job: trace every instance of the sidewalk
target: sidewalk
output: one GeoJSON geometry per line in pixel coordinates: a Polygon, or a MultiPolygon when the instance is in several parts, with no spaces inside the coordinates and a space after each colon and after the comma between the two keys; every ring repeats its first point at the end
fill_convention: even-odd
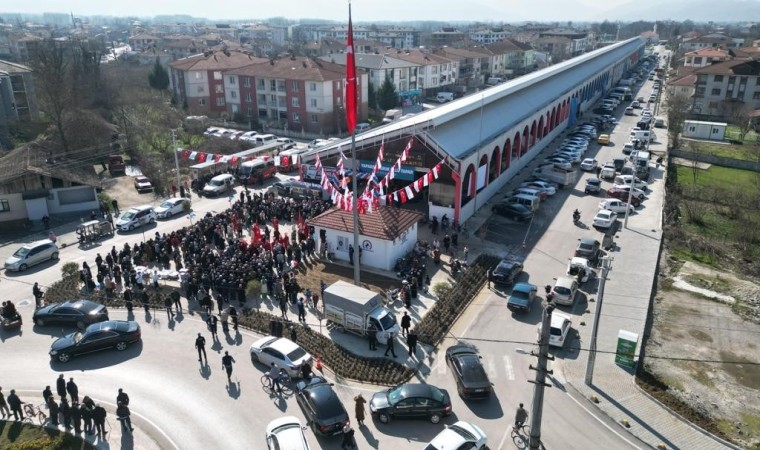
{"type": "MultiPolygon", "coordinates": [[[[104,440],[95,435],[79,434],[79,436],[100,450],[109,450],[117,448],[136,450],[158,450],[172,448],[166,444],[159,445],[149,434],[159,435],[158,430],[146,430],[153,427],[133,410],[131,416],[133,432],[124,434],[120,423],[115,416],[116,405],[95,399],[96,403],[100,403],[108,412],[105,427],[107,432],[104,440]]],[[[31,391],[17,391],[23,401],[37,405],[44,403],[41,396],[34,396],[31,391]]],[[[49,417],[45,424],[45,428],[55,428],[62,432],[67,431],[59,419],[60,425],[56,427],[50,424],[49,417]]],[[[36,420],[31,421],[27,419],[24,423],[38,425],[36,420]]],[[[73,428],[67,432],[73,434],[73,428]]],[[[48,414],[47,408],[42,411],[48,414]]],[[[14,423],[10,419],[7,423],[14,423]]]]}

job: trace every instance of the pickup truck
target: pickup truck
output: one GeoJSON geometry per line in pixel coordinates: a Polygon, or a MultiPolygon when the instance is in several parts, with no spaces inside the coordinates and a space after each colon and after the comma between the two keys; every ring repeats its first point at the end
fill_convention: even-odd
{"type": "Polygon", "coordinates": [[[376,337],[379,343],[386,344],[391,333],[397,335],[400,330],[392,311],[383,305],[381,295],[371,291],[344,281],[337,281],[325,289],[323,299],[325,310],[325,315],[328,321],[337,325],[340,329],[357,334],[365,337],[372,325],[377,332],[376,337]]]}

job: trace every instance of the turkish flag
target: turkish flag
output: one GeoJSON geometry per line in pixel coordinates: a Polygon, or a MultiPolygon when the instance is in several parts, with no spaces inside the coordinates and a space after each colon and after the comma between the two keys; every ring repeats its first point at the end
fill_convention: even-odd
{"type": "Polygon", "coordinates": [[[280,159],[280,165],[283,166],[289,166],[289,157],[287,156],[281,156],[280,159]]]}
{"type": "Polygon", "coordinates": [[[346,87],[345,91],[346,115],[346,123],[348,132],[353,134],[357,120],[357,85],[353,37],[351,15],[351,6],[349,2],[349,14],[346,59],[346,87]]]}
{"type": "Polygon", "coordinates": [[[187,160],[190,156],[191,153],[190,150],[184,150],[183,149],[182,154],[181,158],[184,160],[187,160]]]}
{"type": "Polygon", "coordinates": [[[230,165],[235,166],[237,166],[240,158],[237,156],[232,156],[230,160],[230,165]]]}
{"type": "Polygon", "coordinates": [[[202,152],[199,152],[197,157],[197,161],[200,163],[201,163],[205,162],[207,158],[207,154],[202,152]]]}
{"type": "Polygon", "coordinates": [[[408,199],[405,190],[401,189],[403,190],[398,191],[399,197],[400,197],[400,201],[403,205],[404,204],[406,203],[408,199]]]}
{"type": "Polygon", "coordinates": [[[221,154],[215,154],[213,157],[214,160],[217,164],[220,161],[223,155],[221,154]]]}

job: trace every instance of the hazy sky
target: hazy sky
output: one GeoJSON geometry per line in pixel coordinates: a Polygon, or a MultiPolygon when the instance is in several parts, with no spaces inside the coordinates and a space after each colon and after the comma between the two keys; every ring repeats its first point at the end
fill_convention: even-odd
{"type": "MultiPolygon", "coordinates": [[[[253,19],[279,16],[291,18],[319,18],[346,21],[348,13],[347,0],[227,0],[219,1],[197,0],[184,0],[180,2],[156,0],[33,0],[29,1],[6,2],[0,11],[24,13],[63,12],[77,15],[148,16],[168,14],[183,14],[214,19],[253,19]]],[[[507,22],[530,20],[581,20],[604,13],[617,5],[629,3],[629,0],[352,0],[352,6],[354,22],[422,20],[507,22]]]]}

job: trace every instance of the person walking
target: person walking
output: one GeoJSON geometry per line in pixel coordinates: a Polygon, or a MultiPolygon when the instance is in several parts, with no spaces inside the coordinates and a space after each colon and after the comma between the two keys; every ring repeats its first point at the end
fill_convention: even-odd
{"type": "Polygon", "coordinates": [[[2,387],[0,387],[0,412],[2,412],[2,418],[5,419],[6,417],[9,418],[11,414],[7,403],[4,395],[2,392],[2,387]]]}
{"type": "Polygon", "coordinates": [[[487,274],[487,288],[490,289],[491,289],[491,284],[493,276],[493,269],[488,269],[487,274]]]}
{"type": "Polygon", "coordinates": [[[388,357],[388,352],[392,352],[391,353],[394,359],[398,356],[395,353],[394,343],[395,337],[393,333],[389,331],[388,336],[387,343],[387,347],[384,356],[388,357]]]}
{"type": "Polygon", "coordinates": [[[182,311],[181,300],[181,296],[178,290],[174,289],[169,295],[173,303],[175,308],[176,314],[180,314],[182,311]]]}
{"type": "Polygon", "coordinates": [[[367,330],[367,335],[369,346],[369,350],[373,351],[377,350],[376,346],[377,342],[377,329],[374,324],[371,323],[367,330]]]}
{"type": "Polygon", "coordinates": [[[118,388],[118,393],[116,399],[118,405],[118,403],[122,403],[125,405],[129,405],[130,400],[128,394],[124,392],[122,388],[118,388]]]}
{"type": "Polygon", "coordinates": [[[342,449],[348,449],[355,448],[354,437],[355,432],[348,422],[343,429],[343,436],[341,446],[342,449]]]}
{"type": "Polygon", "coordinates": [[[120,211],[118,207],[118,203],[116,199],[112,199],[111,204],[113,210],[117,216],[120,214],[120,211]]]}
{"type": "Polygon", "coordinates": [[[207,322],[208,328],[212,335],[212,339],[218,340],[218,334],[217,336],[218,328],[218,320],[216,316],[212,314],[208,316],[207,322]]]}
{"type": "Polygon", "coordinates": [[[47,405],[51,424],[57,427],[59,424],[59,413],[60,411],[58,403],[56,403],[55,398],[52,396],[48,398],[46,403],[47,405]]]}
{"type": "Polygon", "coordinates": [[[128,285],[123,292],[123,297],[128,313],[131,314],[132,312],[133,306],[133,302],[131,289],[128,285]]]}
{"type": "Polygon", "coordinates": [[[363,426],[365,418],[365,407],[366,401],[361,394],[354,397],[355,405],[355,415],[357,422],[359,426],[363,426]]]}
{"type": "Polygon", "coordinates": [[[74,380],[71,376],[69,381],[66,385],[66,389],[68,393],[71,398],[72,402],[79,402],[78,391],[78,387],[74,380]]]}
{"type": "Polygon", "coordinates": [[[418,338],[417,334],[414,332],[410,332],[407,336],[407,340],[409,356],[411,357],[416,355],[417,344],[418,338]]]}
{"type": "Polygon", "coordinates": [[[229,306],[229,312],[233,327],[234,331],[238,331],[238,316],[236,308],[233,306],[229,306]]]}
{"type": "Polygon", "coordinates": [[[127,405],[119,401],[116,412],[118,420],[121,422],[123,432],[130,432],[134,431],[133,427],[132,427],[130,415],[131,415],[130,411],[127,405]]]}
{"type": "MultiPolygon", "coordinates": [[[[164,296],[164,303],[167,313],[168,320],[172,321],[174,317],[172,309],[173,302],[170,296],[166,295],[168,296],[164,296]]],[[[159,295],[161,294],[156,294],[159,295]]]]}
{"type": "Polygon", "coordinates": [[[42,302],[43,292],[39,286],[39,285],[36,281],[33,286],[33,294],[35,301],[35,306],[38,310],[42,305],[41,304],[42,302]]]}
{"type": "Polygon", "coordinates": [[[66,381],[63,374],[60,374],[58,379],[56,380],[57,392],[59,397],[65,397],[67,396],[66,385],[66,381]]]}
{"type": "Polygon", "coordinates": [[[207,366],[208,362],[205,347],[206,341],[204,337],[199,332],[195,342],[195,346],[198,352],[199,362],[202,362],[202,356],[205,360],[207,366]]]}
{"type": "Polygon", "coordinates": [[[296,304],[297,305],[298,315],[298,320],[302,322],[306,321],[305,315],[306,317],[306,312],[305,305],[304,301],[302,297],[299,297],[296,304]]]}
{"type": "Polygon", "coordinates": [[[227,307],[220,312],[220,320],[222,328],[222,330],[225,335],[229,333],[229,327],[228,323],[229,313],[227,307]]]}
{"type": "Polygon", "coordinates": [[[402,334],[406,336],[408,334],[410,326],[411,326],[411,318],[408,314],[408,312],[404,311],[401,321],[402,334]]]}
{"type": "Polygon", "coordinates": [[[25,402],[21,401],[19,397],[16,394],[14,389],[12,389],[7,399],[7,403],[14,415],[15,421],[24,420],[23,410],[22,412],[22,406],[25,402]]]}
{"type": "Polygon", "coordinates": [[[73,402],[71,406],[71,415],[75,432],[78,435],[82,433],[82,414],[78,402],[73,402]]]}
{"type": "Polygon", "coordinates": [[[288,319],[287,313],[288,309],[287,298],[283,295],[281,295],[279,299],[279,306],[281,311],[281,315],[283,319],[287,321],[288,319]]]}
{"type": "Polygon", "coordinates": [[[230,355],[229,355],[228,351],[224,351],[226,352],[222,358],[222,365],[225,370],[227,374],[228,382],[231,382],[231,376],[233,369],[233,363],[235,363],[236,362],[234,358],[230,355]]]}
{"type": "Polygon", "coordinates": [[[96,404],[93,410],[92,414],[92,418],[95,426],[96,432],[99,437],[104,437],[108,433],[105,429],[105,422],[107,414],[106,410],[99,404],[96,404]]]}
{"type": "Polygon", "coordinates": [[[93,409],[89,407],[84,401],[79,407],[80,412],[84,423],[84,433],[87,435],[91,435],[94,433],[93,428],[93,409]]]}

